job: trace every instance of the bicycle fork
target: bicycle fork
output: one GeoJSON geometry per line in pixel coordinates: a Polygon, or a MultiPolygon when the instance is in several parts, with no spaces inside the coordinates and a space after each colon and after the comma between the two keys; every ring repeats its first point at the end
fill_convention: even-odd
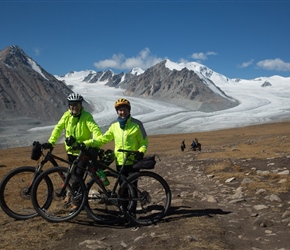
{"type": "Polygon", "coordinates": [[[21,193],[25,195],[23,196],[30,196],[33,184],[38,176],[40,175],[41,171],[42,168],[44,164],[41,163],[35,170],[35,172],[31,181],[28,186],[25,190],[21,190],[24,191],[21,193]]]}

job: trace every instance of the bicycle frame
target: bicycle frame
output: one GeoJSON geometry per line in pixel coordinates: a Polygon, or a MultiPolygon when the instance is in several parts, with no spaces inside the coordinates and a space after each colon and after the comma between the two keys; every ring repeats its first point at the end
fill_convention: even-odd
{"type": "Polygon", "coordinates": [[[65,163],[70,164],[71,164],[71,162],[53,154],[52,155],[53,148],[50,148],[46,154],[45,157],[42,151],[42,155],[44,156],[44,158],[37,167],[36,167],[34,176],[31,182],[30,183],[29,187],[27,188],[26,193],[27,195],[30,194],[32,187],[33,184],[35,180],[39,175],[41,173],[44,166],[47,162],[51,162],[54,168],[59,166],[56,160],[58,160],[65,163]]]}
{"type": "Polygon", "coordinates": [[[82,169],[85,173],[83,180],[85,180],[88,174],[94,182],[100,187],[102,191],[107,197],[110,202],[119,207],[118,200],[120,200],[120,198],[115,198],[111,197],[113,195],[111,194],[116,194],[116,191],[118,187],[118,184],[122,182],[123,181],[128,183],[126,176],[122,174],[123,166],[119,172],[102,163],[101,161],[94,159],[95,160],[90,159],[90,157],[85,154],[86,150],[85,149],[81,150],[78,156],[68,169],[68,175],[65,181],[60,193],[58,194],[60,195],[65,192],[66,188],[70,189],[69,184],[71,173],[76,174],[76,168],[82,169]],[[101,169],[106,170],[116,175],[117,177],[112,190],[108,191],[99,177],[97,173],[96,174],[97,169],[101,169]],[[79,167],[78,164],[79,160],[85,161],[86,168],[79,167]]]}
{"type": "MultiPolygon", "coordinates": [[[[87,150],[86,148],[82,148],[79,153],[77,157],[68,169],[67,176],[60,176],[64,181],[64,183],[60,190],[57,194],[60,197],[66,193],[66,189],[72,189],[69,183],[71,178],[71,174],[77,174],[76,171],[77,168],[83,170],[85,173],[83,179],[84,181],[88,175],[92,178],[88,183],[92,180],[98,185],[109,201],[115,205],[120,208],[118,201],[124,201],[124,199],[115,197],[117,196],[116,191],[120,183],[125,182],[130,186],[130,182],[128,181],[126,176],[122,174],[125,165],[130,155],[134,155],[138,152],[134,151],[126,151],[126,156],[123,164],[120,170],[121,171],[117,171],[103,163],[99,160],[95,159],[91,159],[91,157],[86,154],[87,150]],[[117,176],[117,178],[113,186],[113,188],[109,193],[106,188],[96,172],[99,168],[100,169],[106,170],[117,176]],[[78,164],[80,161],[84,161],[86,168],[79,167],[78,164]]],[[[63,161],[63,158],[56,157],[56,159],[63,161]]],[[[52,161],[56,163],[54,159],[48,158],[52,161]]],[[[69,162],[65,161],[66,162],[70,164],[69,162]]],[[[50,155],[54,157],[56,156],[50,155]]]]}

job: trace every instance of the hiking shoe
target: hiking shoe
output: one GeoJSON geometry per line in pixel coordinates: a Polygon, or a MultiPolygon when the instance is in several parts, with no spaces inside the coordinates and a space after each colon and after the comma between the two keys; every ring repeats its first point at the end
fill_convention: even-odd
{"type": "Polygon", "coordinates": [[[64,207],[67,208],[72,204],[71,197],[70,191],[69,193],[68,191],[64,200],[64,207]]]}
{"type": "Polygon", "coordinates": [[[78,208],[79,207],[75,205],[71,205],[69,209],[71,213],[75,212],[78,208]]]}

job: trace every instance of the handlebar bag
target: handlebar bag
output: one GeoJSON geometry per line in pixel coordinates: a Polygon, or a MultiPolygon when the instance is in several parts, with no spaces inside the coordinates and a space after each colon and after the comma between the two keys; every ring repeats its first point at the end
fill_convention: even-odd
{"type": "Polygon", "coordinates": [[[41,144],[37,141],[34,141],[33,144],[33,146],[31,154],[31,159],[34,160],[38,160],[40,158],[42,150],[41,148],[41,144]]]}

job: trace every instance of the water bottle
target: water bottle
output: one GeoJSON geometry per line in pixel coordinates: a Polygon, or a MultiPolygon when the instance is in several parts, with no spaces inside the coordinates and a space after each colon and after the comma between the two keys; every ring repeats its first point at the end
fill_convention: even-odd
{"type": "Polygon", "coordinates": [[[110,183],[107,177],[106,176],[106,175],[103,170],[100,170],[96,173],[98,173],[98,175],[103,183],[105,185],[103,186],[108,186],[110,183]]]}

